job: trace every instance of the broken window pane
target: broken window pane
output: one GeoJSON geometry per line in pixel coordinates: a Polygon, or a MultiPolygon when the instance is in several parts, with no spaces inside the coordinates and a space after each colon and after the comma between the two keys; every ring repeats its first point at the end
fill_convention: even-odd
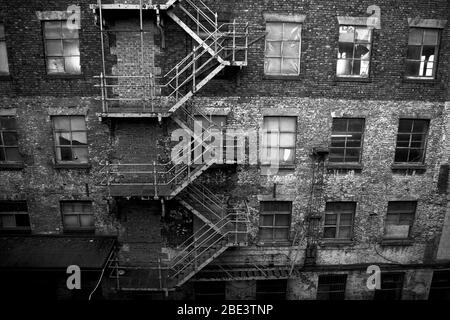
{"type": "Polygon", "coordinates": [[[87,135],[85,122],[85,118],[81,116],[56,116],[52,118],[55,134],[55,144],[56,160],[61,162],[68,161],[78,163],[88,163],[87,135]]]}
{"type": "Polygon", "coordinates": [[[364,127],[364,119],[354,118],[334,118],[332,127],[331,144],[329,158],[329,162],[360,162],[361,159],[362,143],[364,127]]]}
{"type": "Polygon", "coordinates": [[[44,32],[47,61],[47,71],[49,74],[56,73],[81,74],[79,40],[78,30],[74,29],[75,30],[68,29],[65,21],[46,21],[44,24],[44,32]]]}
{"type": "Polygon", "coordinates": [[[372,30],[368,28],[357,28],[350,26],[341,26],[340,29],[338,49],[338,57],[336,71],[337,76],[344,76],[369,77],[369,67],[370,63],[371,47],[370,43],[372,34],[372,30]]]}
{"type": "Polygon", "coordinates": [[[350,239],[352,232],[353,219],[356,207],[356,202],[327,202],[325,212],[325,216],[323,228],[323,238],[329,238],[350,239]]]}
{"type": "Polygon", "coordinates": [[[411,28],[410,30],[408,47],[406,65],[406,77],[419,77],[434,78],[435,74],[436,65],[435,61],[438,53],[439,31],[431,29],[411,28]]]}
{"type": "Polygon", "coordinates": [[[401,163],[423,163],[425,154],[426,137],[428,129],[428,120],[412,119],[399,119],[399,125],[394,162],[401,163]]]}
{"type": "Polygon", "coordinates": [[[296,126],[296,117],[273,117],[264,117],[263,127],[264,131],[262,149],[262,161],[263,163],[279,161],[283,164],[293,164],[295,159],[296,126]]]}
{"type": "Polygon", "coordinates": [[[388,207],[385,224],[385,232],[384,236],[387,238],[398,238],[396,239],[408,238],[410,235],[411,228],[413,224],[415,215],[416,207],[417,202],[413,201],[392,201],[388,203],[388,207]]]}
{"type": "Polygon", "coordinates": [[[19,162],[21,161],[21,157],[19,153],[18,144],[18,137],[15,118],[10,116],[2,116],[0,119],[0,161],[19,162]]]}

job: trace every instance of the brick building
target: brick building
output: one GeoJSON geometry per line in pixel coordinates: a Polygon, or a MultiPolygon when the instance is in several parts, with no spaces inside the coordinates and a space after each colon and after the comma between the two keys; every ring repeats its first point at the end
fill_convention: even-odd
{"type": "Polygon", "coordinates": [[[448,1],[399,1],[251,0],[239,1],[195,0],[141,1],[137,0],[13,1],[0,0],[0,277],[7,284],[0,289],[20,295],[86,299],[95,290],[95,298],[126,299],[430,299],[450,298],[450,207],[448,202],[450,135],[450,5],[448,1]],[[65,286],[68,265],[80,266],[83,289],[70,291],[65,286]],[[381,289],[369,290],[367,268],[374,264],[381,269],[381,289]]]}

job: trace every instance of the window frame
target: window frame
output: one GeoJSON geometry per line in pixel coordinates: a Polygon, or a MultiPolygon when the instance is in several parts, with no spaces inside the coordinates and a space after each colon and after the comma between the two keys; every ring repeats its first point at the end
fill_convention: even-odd
{"type": "MultiPolygon", "coordinates": [[[[362,163],[364,144],[364,140],[366,125],[366,118],[337,117],[333,117],[332,120],[332,124],[330,142],[330,150],[329,163],[336,164],[360,164],[362,163]],[[346,120],[346,126],[347,130],[345,133],[350,134],[361,134],[360,147],[347,147],[349,137],[345,137],[344,147],[332,147],[333,141],[333,136],[335,131],[333,130],[334,126],[334,120],[346,120]],[[359,149],[359,159],[357,162],[351,161],[346,161],[347,149],[359,149]],[[331,149],[343,149],[344,151],[343,161],[331,161],[331,149]],[[349,129],[349,124],[350,120],[362,120],[362,128],[361,132],[352,131],[348,131],[349,129]]],[[[344,133],[344,132],[337,131],[337,133],[344,133]]]]}
{"type": "Polygon", "coordinates": [[[345,300],[345,292],[346,294],[348,275],[346,274],[322,274],[318,276],[316,300],[345,300]],[[343,289],[337,290],[331,290],[331,285],[332,286],[342,286],[343,284],[343,289]],[[329,286],[330,290],[321,290],[321,286],[329,286]],[[332,297],[331,294],[342,294],[342,296],[337,297],[332,297]],[[330,280],[329,282],[321,283],[321,278],[324,279],[330,280]],[[342,284],[336,281],[334,283],[332,280],[342,280],[342,284]]]}
{"type": "MultiPolygon", "coordinates": [[[[431,81],[436,80],[437,70],[439,62],[439,57],[441,44],[442,34],[442,29],[438,28],[428,28],[417,26],[409,26],[408,37],[408,41],[406,50],[405,63],[405,69],[404,78],[407,80],[423,80],[427,81],[427,80],[431,81]],[[435,61],[433,61],[433,72],[432,76],[407,76],[407,68],[408,62],[421,62],[421,60],[412,59],[408,58],[409,46],[410,48],[409,37],[412,29],[420,29],[422,32],[422,41],[420,45],[421,49],[420,50],[421,53],[420,58],[422,55],[424,44],[424,37],[425,31],[430,30],[437,31],[437,43],[435,46],[435,61]]],[[[410,45],[412,46],[419,46],[417,45],[410,45]]],[[[427,68],[425,66],[425,73],[427,68]]]]}
{"type": "MultiPolygon", "coordinates": [[[[416,219],[416,215],[418,202],[416,201],[402,201],[398,200],[400,201],[389,201],[386,213],[384,227],[383,237],[384,239],[393,240],[406,240],[411,239],[412,231],[413,226],[416,219]],[[399,226],[404,224],[399,224],[401,219],[401,214],[407,214],[412,216],[411,222],[409,226],[408,234],[405,238],[393,237],[388,237],[387,234],[387,226],[390,225],[399,226]],[[392,211],[392,208],[390,212],[389,205],[392,203],[412,203],[414,208],[412,212],[406,210],[406,209],[402,210],[392,211]],[[391,216],[397,216],[397,223],[395,224],[388,224],[388,218],[389,214],[391,216]]],[[[408,206],[404,206],[405,209],[408,206]]]]}
{"type": "Polygon", "coordinates": [[[0,26],[2,26],[3,32],[3,37],[0,33],[0,43],[4,43],[5,47],[6,68],[6,71],[1,71],[0,69],[0,76],[9,76],[10,74],[9,61],[8,56],[8,52],[6,40],[6,26],[4,22],[2,21],[0,21],[0,26]]]}
{"type": "Polygon", "coordinates": [[[17,124],[17,120],[16,116],[11,115],[7,115],[3,116],[4,115],[0,116],[0,149],[2,149],[5,159],[6,160],[0,160],[0,165],[3,164],[21,164],[23,161],[22,157],[19,150],[19,138],[17,124]],[[4,132],[14,134],[16,139],[17,143],[16,145],[5,145],[4,141],[4,132]],[[4,118],[13,119],[14,123],[15,130],[9,129],[4,129],[1,125],[1,120],[6,119],[4,118]],[[19,155],[20,159],[18,160],[8,160],[7,157],[6,149],[13,149],[13,148],[17,150],[17,152],[19,155]]]}
{"type": "Polygon", "coordinates": [[[63,75],[72,76],[78,76],[82,75],[81,54],[81,47],[80,42],[81,44],[80,33],[81,29],[76,29],[78,37],[76,38],[64,38],[62,34],[63,33],[63,29],[62,25],[68,20],[60,19],[53,20],[45,20],[41,21],[42,35],[43,36],[44,54],[46,69],[46,74],[49,76],[59,76],[63,75]],[[61,38],[46,38],[46,29],[45,25],[48,23],[53,23],[55,22],[60,22],[61,29],[60,30],[60,34],[61,38]],[[78,51],[79,55],[64,55],[64,40],[78,40],[78,51]],[[53,55],[49,55],[47,51],[47,40],[53,41],[60,40],[61,44],[62,52],[62,56],[53,55]],[[67,72],[65,62],[66,58],[70,58],[71,57],[79,57],[79,72],[67,72]],[[49,72],[49,65],[48,60],[53,58],[54,59],[63,59],[63,63],[64,71],[62,72],[49,72]]]}
{"type": "MultiPolygon", "coordinates": [[[[267,40],[267,36],[268,34],[266,30],[266,33],[264,45],[264,68],[263,72],[264,76],[270,78],[285,77],[289,78],[291,77],[295,78],[300,76],[301,72],[301,63],[302,45],[302,41],[303,23],[299,22],[281,21],[265,21],[265,28],[269,24],[282,24],[282,38],[279,40],[267,40]],[[283,42],[298,42],[299,49],[298,58],[298,73],[294,74],[282,73],[281,70],[283,63],[283,42]],[[295,24],[299,26],[300,30],[300,40],[285,40],[284,37],[285,24],[295,24]],[[276,73],[266,73],[266,63],[268,58],[281,58],[280,67],[280,73],[274,74],[276,73]],[[280,57],[273,56],[269,57],[267,55],[267,42],[280,42],[280,57]]],[[[297,57],[288,57],[285,59],[297,59],[297,57]]]]}
{"type": "Polygon", "coordinates": [[[86,117],[85,115],[53,115],[51,117],[53,136],[54,141],[55,163],[63,165],[65,164],[72,165],[81,165],[81,166],[89,164],[89,148],[88,131],[86,117]],[[58,160],[58,147],[61,151],[62,148],[70,148],[72,156],[73,158],[73,149],[80,149],[85,148],[87,153],[87,157],[86,162],[79,162],[72,160],[62,160],[62,154],[61,156],[61,160],[58,160]],[[86,136],[86,146],[81,146],[73,147],[72,133],[80,133],[84,132],[86,136]],[[74,117],[79,117],[84,119],[86,129],[82,130],[72,130],[72,123],[71,119],[74,117]],[[55,127],[55,119],[59,117],[60,118],[68,118],[70,127],[69,130],[57,129],[55,127]],[[59,145],[57,133],[70,133],[70,145],[59,145]]]}
{"type": "Polygon", "coordinates": [[[357,206],[357,202],[353,201],[330,201],[326,203],[325,210],[323,216],[322,232],[322,236],[323,240],[328,241],[352,241],[354,234],[354,226],[357,206]],[[343,225],[340,223],[341,219],[341,214],[347,214],[350,212],[344,211],[331,211],[327,208],[333,204],[343,203],[353,204],[353,207],[351,223],[350,225],[343,225]],[[336,224],[326,224],[326,215],[336,214],[336,224]],[[341,228],[347,228],[350,227],[350,232],[349,237],[344,238],[339,236],[341,228]],[[335,237],[325,237],[325,228],[335,228],[335,237]]]}
{"type": "Polygon", "coordinates": [[[260,201],[260,211],[258,231],[258,240],[261,242],[268,242],[272,243],[281,242],[286,242],[290,241],[290,235],[292,220],[292,215],[293,205],[292,201],[283,201],[272,200],[268,201],[260,201]],[[264,211],[264,204],[271,203],[280,203],[280,202],[284,203],[289,204],[289,211],[264,211]],[[280,215],[288,216],[288,221],[286,226],[276,226],[276,217],[280,215]],[[277,239],[275,236],[277,229],[287,230],[287,237],[282,239],[277,239]],[[266,238],[261,236],[262,232],[262,229],[271,229],[271,233],[272,237],[270,238],[266,238]],[[272,216],[272,225],[263,225],[263,216],[272,216]]]}
{"type": "Polygon", "coordinates": [[[416,165],[425,164],[427,145],[428,147],[428,139],[430,128],[430,124],[431,124],[429,119],[413,118],[399,118],[398,122],[398,126],[395,145],[394,156],[394,165],[416,165]],[[419,148],[411,148],[412,138],[414,134],[416,135],[421,134],[424,138],[423,144],[422,161],[414,161],[398,162],[395,160],[397,156],[397,149],[408,149],[407,161],[409,158],[411,149],[421,149],[419,148]],[[410,132],[400,132],[400,121],[405,120],[413,121],[410,132]],[[422,133],[414,133],[414,127],[415,121],[424,121],[426,125],[426,130],[422,133]],[[400,134],[405,135],[410,135],[409,140],[408,147],[398,147],[398,143],[399,143],[398,139],[400,134]]]}
{"type": "Polygon", "coordinates": [[[8,202],[9,203],[14,203],[24,205],[24,206],[27,210],[7,211],[0,211],[0,232],[4,233],[6,232],[10,233],[19,232],[31,232],[31,225],[30,218],[28,210],[28,205],[27,201],[23,200],[2,200],[1,199],[0,204],[8,202]],[[4,227],[3,224],[3,220],[2,222],[4,216],[13,216],[15,226],[13,227],[4,227]],[[27,217],[28,225],[26,226],[17,226],[17,221],[16,216],[18,215],[26,215],[27,217]]]}
{"type": "Polygon", "coordinates": [[[63,230],[66,233],[95,233],[95,215],[93,209],[93,201],[87,200],[61,200],[60,203],[60,208],[63,230]],[[90,209],[90,213],[84,213],[83,211],[79,212],[73,211],[74,212],[65,213],[64,205],[68,203],[74,203],[89,204],[90,209]],[[73,227],[67,226],[64,219],[66,215],[77,216],[78,223],[78,227],[73,227]],[[81,227],[81,215],[92,215],[92,226],[86,227],[81,227]]]}
{"type": "Polygon", "coordinates": [[[298,116],[283,116],[285,115],[275,116],[268,115],[263,117],[263,122],[262,126],[263,130],[261,137],[262,139],[261,143],[260,164],[264,166],[272,165],[273,164],[268,158],[269,151],[275,148],[274,146],[269,146],[268,141],[268,134],[277,134],[278,136],[277,148],[278,158],[278,165],[282,167],[285,166],[292,166],[296,164],[297,134],[298,120],[298,116]],[[280,140],[281,134],[293,134],[294,138],[294,144],[292,148],[280,147],[280,140]],[[280,131],[281,121],[282,118],[289,118],[294,120],[295,126],[295,131],[280,131]],[[269,118],[278,118],[278,131],[270,131],[265,129],[265,120],[269,118]],[[293,154],[292,162],[284,161],[281,158],[280,149],[287,150],[292,150],[293,154]]]}
{"type": "Polygon", "coordinates": [[[338,80],[346,80],[344,79],[353,80],[368,80],[371,78],[372,62],[372,58],[374,38],[374,28],[362,25],[348,24],[338,24],[338,37],[337,44],[338,42],[337,53],[338,55],[336,59],[335,75],[338,80]],[[341,42],[339,41],[340,37],[340,31],[341,27],[353,27],[354,29],[353,51],[353,54],[351,59],[352,63],[352,73],[355,60],[364,61],[361,59],[355,59],[355,52],[356,44],[368,44],[370,47],[368,62],[368,71],[367,76],[348,74],[338,75],[338,68],[339,60],[351,60],[347,58],[339,58],[339,46],[341,42]],[[355,42],[356,38],[355,34],[357,28],[363,29],[364,28],[369,30],[370,34],[370,41],[366,42],[355,42]]]}

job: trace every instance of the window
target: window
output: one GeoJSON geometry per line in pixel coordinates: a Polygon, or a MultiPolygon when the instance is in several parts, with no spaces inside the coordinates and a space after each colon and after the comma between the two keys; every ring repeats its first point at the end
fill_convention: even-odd
{"type": "Polygon", "coordinates": [[[64,231],[94,231],[94,216],[92,210],[92,203],[88,201],[65,201],[61,203],[61,208],[63,221],[64,231]]]}
{"type": "Polygon", "coordinates": [[[270,116],[264,117],[261,160],[263,164],[280,163],[278,164],[287,165],[294,164],[295,155],[296,133],[296,125],[297,117],[279,117],[270,116]]]}
{"type": "Polygon", "coordinates": [[[393,300],[401,300],[403,283],[404,279],[404,273],[385,273],[381,272],[381,289],[375,290],[375,294],[374,299],[377,300],[386,300],[384,301],[393,300]]]}
{"type": "Polygon", "coordinates": [[[355,163],[359,163],[361,160],[364,125],[364,119],[334,118],[333,121],[332,128],[331,145],[329,159],[330,162],[346,163],[346,162],[355,163]]]}
{"type": "Polygon", "coordinates": [[[56,152],[56,158],[57,162],[84,163],[88,163],[88,157],[87,136],[86,125],[84,116],[53,116],[54,135],[56,152]]]}
{"type": "Polygon", "coordinates": [[[432,280],[428,300],[450,300],[450,271],[446,270],[444,271],[434,271],[432,280]]]}
{"type": "Polygon", "coordinates": [[[397,141],[395,153],[395,163],[423,163],[425,158],[426,140],[429,122],[428,120],[408,119],[399,119],[399,127],[397,137],[397,141]]]}
{"type": "Polygon", "coordinates": [[[266,27],[265,55],[264,68],[266,75],[286,75],[291,76],[299,75],[300,71],[301,34],[301,24],[297,23],[267,22],[266,27]]]}
{"type": "Polygon", "coordinates": [[[260,240],[279,241],[287,241],[289,238],[289,234],[291,221],[291,217],[292,203],[285,201],[265,201],[261,203],[260,226],[259,234],[260,240]]]}
{"type": "Polygon", "coordinates": [[[221,301],[225,300],[225,282],[221,281],[215,281],[211,282],[207,281],[205,282],[195,282],[194,284],[195,300],[202,301],[221,301]]]}
{"type": "Polygon", "coordinates": [[[337,76],[342,77],[360,77],[367,78],[369,75],[369,71],[371,51],[372,29],[366,27],[346,26],[340,26],[339,31],[339,43],[337,65],[337,76]]]}
{"type": "Polygon", "coordinates": [[[68,29],[66,21],[62,20],[56,21],[43,21],[44,29],[44,34],[45,50],[47,69],[47,74],[79,74],[81,73],[78,29],[68,29]]]}
{"type": "Polygon", "coordinates": [[[326,205],[324,227],[323,236],[327,239],[343,239],[350,240],[352,235],[352,230],[354,217],[356,206],[356,202],[328,202],[326,205]]]}
{"type": "Polygon", "coordinates": [[[439,43],[440,31],[436,29],[410,28],[406,64],[406,76],[409,78],[427,78],[434,79],[436,72],[439,43]]]}
{"type": "Polygon", "coordinates": [[[413,201],[392,201],[388,203],[388,207],[385,226],[385,233],[384,237],[394,239],[405,239],[409,238],[411,230],[414,220],[417,202],[413,201]]]}
{"type": "Polygon", "coordinates": [[[345,300],[345,291],[346,287],[347,275],[345,274],[334,275],[319,275],[318,285],[317,292],[317,300],[345,300]]]}
{"type": "Polygon", "coordinates": [[[272,300],[278,301],[286,299],[287,280],[283,279],[284,280],[256,280],[256,300],[272,300]]]}
{"type": "Polygon", "coordinates": [[[15,117],[11,116],[0,116],[0,162],[20,162],[22,161],[21,157],[19,153],[18,144],[18,137],[17,132],[16,121],[15,117]]]}
{"type": "Polygon", "coordinates": [[[29,218],[27,205],[26,201],[0,201],[0,231],[30,231],[30,222],[29,218]]]}
{"type": "Polygon", "coordinates": [[[9,69],[7,53],[5,35],[5,31],[4,24],[0,22],[0,75],[5,74],[9,74],[9,69]]]}

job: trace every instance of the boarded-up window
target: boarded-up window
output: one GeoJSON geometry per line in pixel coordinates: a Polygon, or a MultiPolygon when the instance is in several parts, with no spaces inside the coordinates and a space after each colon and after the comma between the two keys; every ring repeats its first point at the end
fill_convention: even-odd
{"type": "Polygon", "coordinates": [[[356,202],[328,202],[326,206],[324,224],[323,237],[327,239],[351,239],[353,226],[354,217],[356,206],[356,202]]]}
{"type": "Polygon", "coordinates": [[[287,280],[283,279],[281,280],[260,280],[256,281],[256,300],[263,300],[278,301],[286,300],[287,280]]]}
{"type": "Polygon", "coordinates": [[[59,21],[47,21],[43,22],[44,30],[45,54],[46,56],[47,72],[49,74],[81,74],[81,69],[80,63],[79,36],[78,29],[68,28],[68,24],[67,21],[59,21]]]}
{"type": "Polygon", "coordinates": [[[27,205],[26,201],[0,201],[0,231],[4,232],[7,231],[30,231],[30,222],[29,218],[27,205]]]}
{"type": "Polygon", "coordinates": [[[365,78],[369,76],[369,71],[371,51],[372,29],[366,27],[344,26],[340,26],[339,31],[339,45],[337,65],[337,76],[344,77],[363,77],[365,78]]]}
{"type": "Polygon", "coordinates": [[[94,231],[94,216],[92,210],[92,203],[89,201],[65,201],[61,203],[61,208],[63,220],[64,231],[94,231]]]}
{"type": "Polygon", "coordinates": [[[16,121],[15,117],[9,116],[1,116],[0,119],[0,162],[19,162],[22,160],[19,153],[16,121]]]}
{"type": "Polygon", "coordinates": [[[285,201],[265,201],[261,202],[260,223],[259,236],[261,240],[272,241],[286,241],[289,239],[289,235],[291,220],[292,203],[285,201]]]}
{"type": "Polygon", "coordinates": [[[0,75],[3,74],[9,74],[9,69],[7,53],[5,35],[5,31],[4,24],[0,22],[0,75]]]}
{"type": "Polygon", "coordinates": [[[347,275],[345,274],[332,274],[330,275],[319,275],[318,285],[317,292],[317,300],[345,300],[345,291],[346,287],[347,275]]]}
{"type": "Polygon", "coordinates": [[[439,48],[440,31],[438,29],[410,28],[409,34],[408,49],[406,63],[406,76],[409,78],[434,78],[436,73],[438,52],[439,48]]]}
{"type": "Polygon", "coordinates": [[[395,163],[423,163],[425,158],[426,141],[428,130],[429,122],[428,120],[410,119],[400,119],[399,124],[395,154],[395,163]]]}
{"type": "Polygon", "coordinates": [[[87,132],[85,118],[84,116],[55,116],[51,119],[53,120],[54,135],[56,158],[56,162],[69,163],[88,163],[87,132]]]}
{"type": "Polygon", "coordinates": [[[295,155],[296,133],[296,127],[297,117],[284,117],[269,116],[264,117],[261,159],[262,164],[271,164],[275,163],[288,165],[294,163],[295,155]]]}
{"type": "Polygon", "coordinates": [[[375,290],[374,300],[383,300],[388,301],[397,300],[401,300],[402,295],[402,291],[404,279],[404,273],[387,273],[381,272],[381,289],[375,290]]]}
{"type": "Polygon", "coordinates": [[[404,239],[409,238],[411,230],[414,220],[417,202],[415,201],[392,201],[388,203],[388,207],[385,226],[385,232],[384,237],[391,239],[404,239]]]}
{"type": "Polygon", "coordinates": [[[332,128],[331,145],[329,159],[330,162],[334,162],[343,163],[347,162],[352,163],[359,163],[361,160],[364,125],[364,119],[340,118],[334,118],[332,128]]]}
{"type": "Polygon", "coordinates": [[[301,34],[301,24],[297,23],[267,22],[266,27],[265,56],[264,70],[266,75],[299,75],[300,71],[301,34]]]}

